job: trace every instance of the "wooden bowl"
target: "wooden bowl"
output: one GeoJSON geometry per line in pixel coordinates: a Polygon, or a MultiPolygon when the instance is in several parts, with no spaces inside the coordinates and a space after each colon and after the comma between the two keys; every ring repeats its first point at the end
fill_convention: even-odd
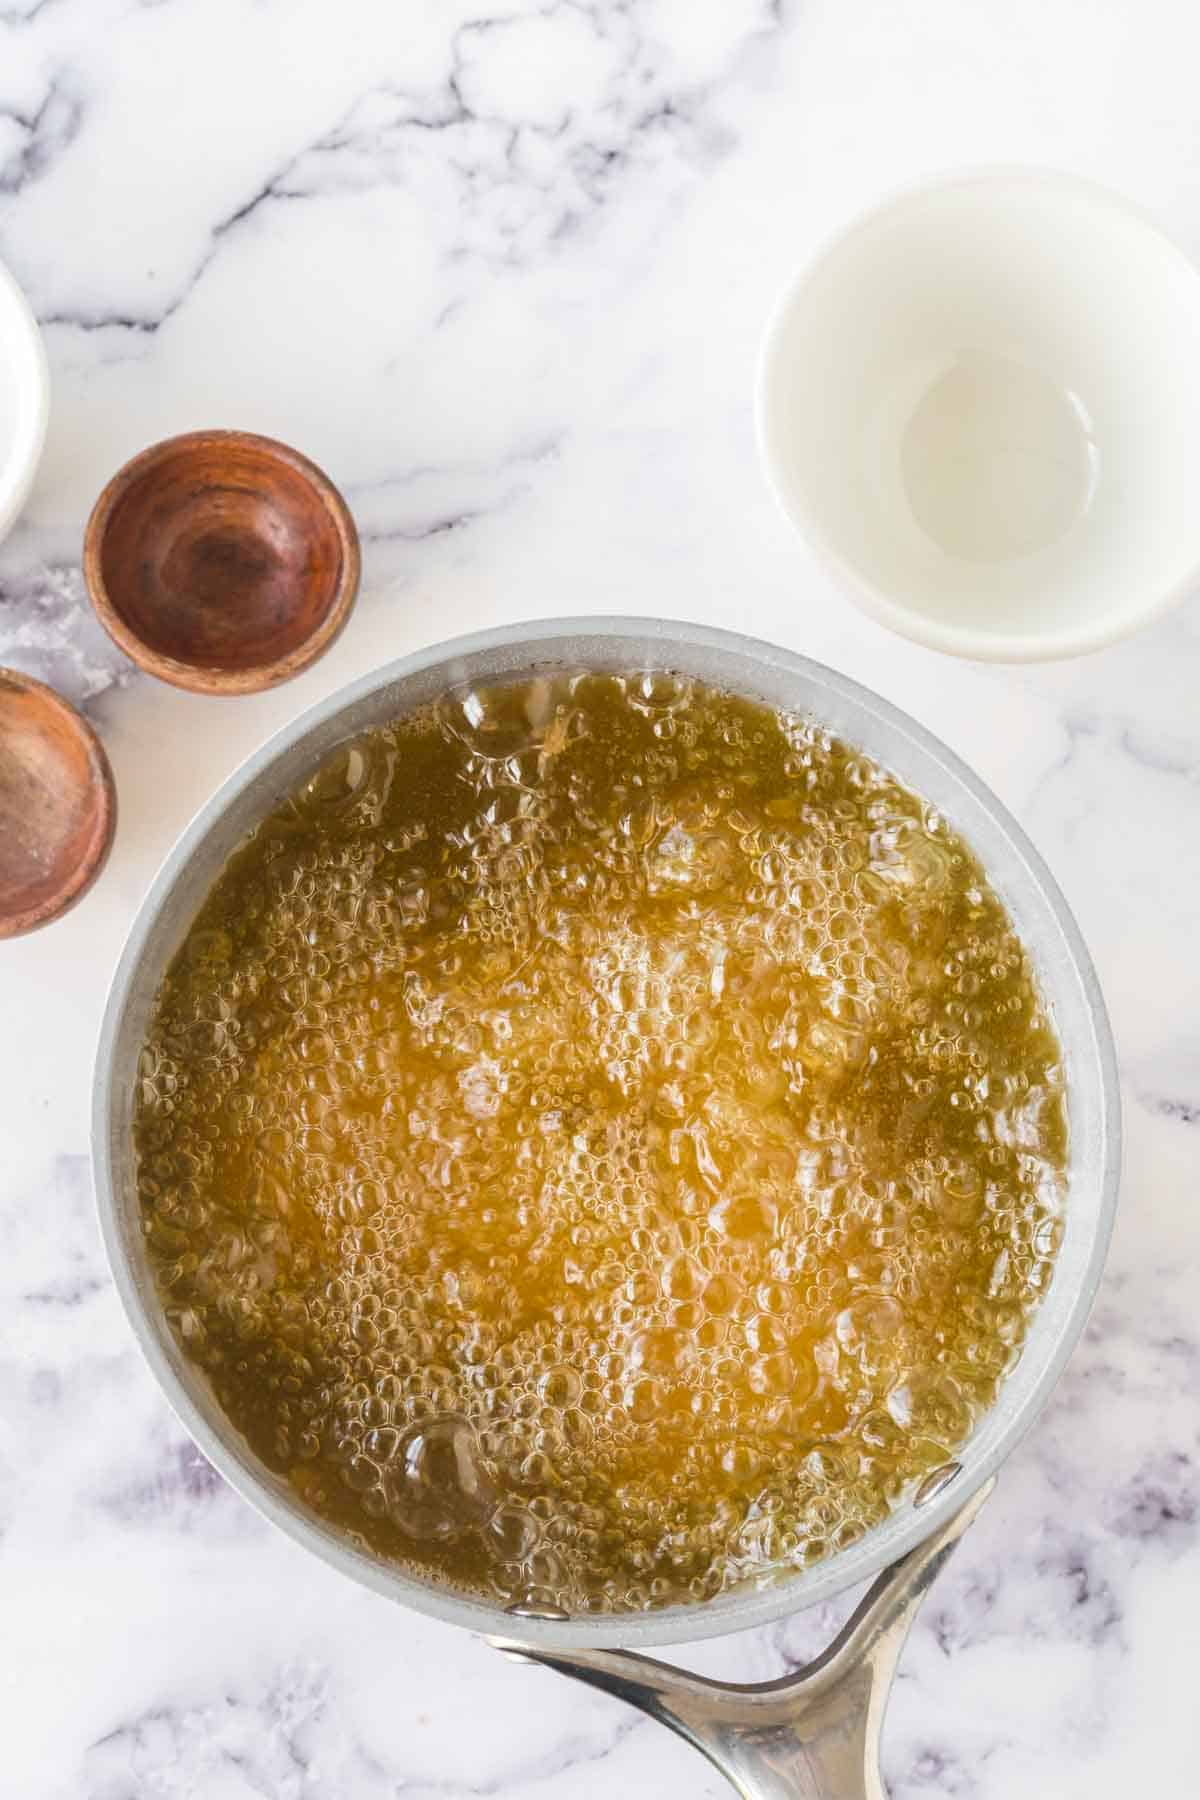
{"type": "Polygon", "coordinates": [[[293,449],[267,438],[236,431],[203,431],[165,440],[139,454],[113,477],[93,508],[84,539],[84,573],[93,606],[112,638],[138,666],[176,686],[210,694],[243,694],[279,684],[306,669],[332,644],[345,624],[357,594],[361,558],[356,528],[344,500],[325,474],[293,449]]]}
{"type": "Polygon", "coordinates": [[[116,823],[115,789],[109,761],[93,729],[77,710],[44,684],[18,672],[0,668],[0,938],[16,936],[50,922],[74,905],[98,877],[110,850],[116,823]]]}

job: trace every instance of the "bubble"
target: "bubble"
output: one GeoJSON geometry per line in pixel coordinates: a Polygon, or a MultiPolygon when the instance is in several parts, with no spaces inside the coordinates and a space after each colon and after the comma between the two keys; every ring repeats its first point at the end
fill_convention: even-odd
{"type": "Polygon", "coordinates": [[[633,1420],[640,1424],[648,1424],[658,1417],[664,1405],[664,1392],[659,1382],[649,1377],[630,1385],[623,1397],[623,1402],[633,1420]]]}
{"type": "Polygon", "coordinates": [[[696,687],[690,678],[671,672],[649,671],[641,675],[628,679],[626,691],[629,702],[635,711],[651,717],[681,712],[688,708],[696,687]]]}
{"type": "Polygon", "coordinates": [[[745,1337],[751,1348],[759,1352],[770,1352],[785,1349],[789,1340],[786,1324],[774,1315],[759,1313],[752,1316],[745,1329],[745,1337]]]}
{"type": "Polygon", "coordinates": [[[578,1400],[582,1392],[582,1383],[576,1370],[568,1365],[556,1364],[540,1378],[538,1386],[540,1396],[547,1405],[559,1409],[571,1408],[578,1400]]]}
{"type": "Polygon", "coordinates": [[[391,1518],[405,1533],[418,1538],[448,1538],[484,1524],[494,1509],[494,1494],[482,1465],[475,1435],[466,1420],[452,1416],[426,1418],[399,1441],[393,1460],[395,1467],[384,1476],[382,1484],[391,1518]]]}
{"type": "Polygon", "coordinates": [[[539,1523],[528,1510],[518,1505],[510,1503],[496,1508],[488,1521],[487,1532],[495,1547],[496,1553],[506,1561],[520,1562],[529,1555],[538,1541],[539,1523]]]}
{"type": "Polygon", "coordinates": [[[375,751],[368,740],[339,747],[301,789],[300,798],[323,809],[346,807],[362,794],[371,776],[375,760],[375,751]]]}

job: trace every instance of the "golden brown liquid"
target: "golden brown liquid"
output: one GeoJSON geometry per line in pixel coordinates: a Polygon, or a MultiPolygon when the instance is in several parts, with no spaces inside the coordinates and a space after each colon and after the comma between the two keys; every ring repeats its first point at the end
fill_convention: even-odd
{"type": "Polygon", "coordinates": [[[917,797],[816,726],[670,676],[563,676],[466,694],[343,748],[236,853],[202,908],[164,984],[144,1057],[136,1130],[145,1234],[173,1330],[258,1453],[321,1514],[381,1553],[495,1600],[611,1611],[702,1597],[847,1545],[961,1443],[1014,1358],[1058,1247],[1066,1152],[1060,1055],[1013,927],[965,845],[917,797]]]}

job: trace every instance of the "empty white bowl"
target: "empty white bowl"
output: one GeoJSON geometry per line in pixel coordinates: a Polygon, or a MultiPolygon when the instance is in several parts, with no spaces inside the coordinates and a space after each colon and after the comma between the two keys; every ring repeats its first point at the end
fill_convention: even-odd
{"type": "Polygon", "coordinates": [[[49,380],[44,348],[36,320],[13,276],[0,264],[0,540],[6,535],[23,507],[40,461],[49,411],[49,380]]]}
{"type": "Polygon", "coordinates": [[[786,513],[841,573],[865,609],[891,628],[930,647],[974,658],[1021,660],[1071,655],[1111,643],[1183,597],[1200,573],[1200,273],[1181,251],[1130,204],[1078,178],[1038,171],[1010,170],[943,178],[893,197],[839,234],[787,290],[767,331],[757,386],[759,440],[768,476],[786,513]]]}

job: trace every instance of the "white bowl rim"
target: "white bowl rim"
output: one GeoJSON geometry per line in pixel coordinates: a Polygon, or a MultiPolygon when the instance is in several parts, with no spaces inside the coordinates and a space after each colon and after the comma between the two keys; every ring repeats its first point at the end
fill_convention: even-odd
{"type": "Polygon", "coordinates": [[[858,607],[893,632],[930,649],[974,660],[994,662],[1031,662],[1066,658],[1105,649],[1167,613],[1200,584],[1200,549],[1184,575],[1139,608],[1082,627],[1034,632],[988,632],[936,621],[921,611],[894,599],[845,556],[795,489],[781,478],[767,423],[769,368],[792,306],[835,250],[866,234],[896,209],[923,196],[973,186],[1026,185],[1089,197],[1149,232],[1191,278],[1200,283],[1200,266],[1147,207],[1092,177],[1043,165],[1016,162],[974,165],[934,171],[890,187],[844,222],[825,233],[784,286],[772,308],[760,342],[754,389],[755,432],[761,468],[781,512],[837,577],[858,607]]]}
{"type": "Polygon", "coordinates": [[[0,465],[0,540],[6,535],[16,521],[26,501],[42,457],[49,417],[50,387],[48,363],[41,331],[24,291],[6,265],[0,261],[0,330],[16,350],[15,365],[28,404],[28,414],[0,465]]]}

